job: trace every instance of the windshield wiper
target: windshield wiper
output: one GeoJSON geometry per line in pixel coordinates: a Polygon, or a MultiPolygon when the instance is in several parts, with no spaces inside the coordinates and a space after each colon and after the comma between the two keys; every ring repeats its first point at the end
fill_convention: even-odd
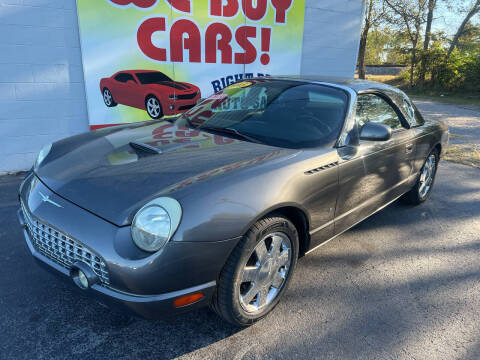
{"type": "Polygon", "coordinates": [[[235,135],[240,138],[248,141],[256,143],[262,142],[258,139],[250,135],[245,134],[236,129],[232,128],[223,128],[217,127],[203,126],[198,128],[198,130],[209,130],[215,132],[228,134],[233,135],[235,135]]]}

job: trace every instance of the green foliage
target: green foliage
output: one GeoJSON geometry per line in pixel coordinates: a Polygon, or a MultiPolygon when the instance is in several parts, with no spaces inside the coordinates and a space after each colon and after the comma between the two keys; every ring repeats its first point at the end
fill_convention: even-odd
{"type": "Polygon", "coordinates": [[[365,63],[369,65],[394,64],[408,65],[410,59],[409,40],[404,32],[391,30],[387,27],[383,27],[380,29],[374,29],[369,32],[365,57],[365,63]]]}
{"type": "MultiPolygon", "coordinates": [[[[440,32],[433,34],[430,48],[425,52],[421,47],[421,40],[417,47],[418,54],[414,74],[414,84],[418,86],[421,75],[421,60],[425,61],[426,67],[426,75],[425,90],[429,89],[439,91],[464,93],[468,92],[480,93],[480,25],[468,25],[465,30],[455,50],[448,57],[448,50],[450,41],[446,35],[440,32]]],[[[405,33],[398,31],[393,31],[386,27],[380,29],[376,29],[368,36],[366,64],[399,64],[410,65],[411,46],[405,33]]],[[[410,84],[410,73],[406,70],[401,76],[402,83],[410,84]]]]}
{"type": "Polygon", "coordinates": [[[467,52],[456,49],[448,57],[446,49],[436,47],[429,50],[423,54],[427,63],[427,76],[429,76],[429,81],[427,85],[433,88],[443,89],[451,92],[468,91],[480,92],[480,51],[467,52]]]}

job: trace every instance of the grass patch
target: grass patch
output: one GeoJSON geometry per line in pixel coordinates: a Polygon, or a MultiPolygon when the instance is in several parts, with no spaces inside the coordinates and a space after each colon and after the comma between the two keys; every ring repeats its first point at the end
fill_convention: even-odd
{"type": "MultiPolygon", "coordinates": [[[[403,77],[399,75],[366,75],[366,80],[368,80],[382,83],[401,88],[403,88],[408,85],[405,81],[403,77]]],[[[358,75],[355,75],[356,78],[358,78],[358,75]]]]}
{"type": "Polygon", "coordinates": [[[449,145],[443,156],[445,160],[475,167],[480,168],[480,144],[456,144],[454,145],[449,145]]]}
{"type": "Polygon", "coordinates": [[[464,95],[460,94],[452,94],[444,93],[446,94],[437,93],[430,91],[423,91],[425,92],[415,90],[411,91],[407,90],[406,93],[410,96],[415,97],[432,100],[440,102],[453,104],[458,105],[472,105],[480,107],[480,95],[476,96],[477,95],[467,94],[464,95]]]}
{"type": "Polygon", "coordinates": [[[408,83],[406,82],[405,77],[401,75],[366,75],[366,79],[369,80],[387,84],[401,89],[406,92],[409,96],[416,97],[447,103],[459,105],[472,105],[480,107],[480,93],[451,93],[451,92],[434,89],[417,89],[419,88],[410,89],[408,83]]]}

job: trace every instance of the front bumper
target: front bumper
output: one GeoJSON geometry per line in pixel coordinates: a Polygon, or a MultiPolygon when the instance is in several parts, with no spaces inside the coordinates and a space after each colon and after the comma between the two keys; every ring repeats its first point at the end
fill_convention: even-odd
{"type": "MultiPolygon", "coordinates": [[[[85,291],[97,299],[103,304],[122,310],[126,310],[135,314],[150,319],[161,318],[167,315],[171,315],[180,313],[209,304],[211,298],[215,290],[216,284],[215,280],[207,283],[192,287],[172,292],[155,295],[138,295],[117,291],[101,285],[95,284],[85,291]],[[187,306],[178,308],[173,305],[174,300],[185,295],[201,292],[206,296],[199,301],[187,306]]],[[[19,222],[24,229],[24,234],[27,245],[31,253],[37,262],[42,268],[61,276],[65,279],[70,279],[69,269],[51,260],[35,249],[32,244],[32,240],[26,228],[25,221],[21,210],[19,209],[17,214],[19,222]]]]}
{"type": "Polygon", "coordinates": [[[178,99],[174,100],[169,98],[163,106],[162,104],[162,109],[165,115],[173,115],[185,112],[187,111],[196,105],[201,96],[199,92],[194,98],[190,99],[178,99]]]}
{"type": "Polygon", "coordinates": [[[109,306],[125,309],[145,318],[161,318],[167,315],[175,314],[209,304],[215,290],[217,277],[230,252],[236,243],[236,239],[210,243],[169,242],[165,248],[154,254],[142,254],[140,250],[134,246],[131,240],[129,227],[117,227],[58,196],[39,181],[33,174],[21,186],[20,199],[24,204],[28,219],[28,227],[21,208],[18,212],[19,221],[24,228],[24,234],[29,250],[37,261],[44,267],[71,282],[69,264],[64,263],[40,246],[37,231],[32,232],[31,225],[32,218],[48,226],[53,223],[52,232],[64,234],[68,239],[73,239],[98,256],[104,261],[108,274],[108,282],[100,281],[84,291],[109,306]],[[205,296],[197,302],[184,307],[175,307],[174,302],[177,298],[201,291],[205,296]],[[59,207],[41,199],[40,195],[56,203],[59,207]],[[30,184],[32,178],[37,180],[35,185],[30,184]]]}

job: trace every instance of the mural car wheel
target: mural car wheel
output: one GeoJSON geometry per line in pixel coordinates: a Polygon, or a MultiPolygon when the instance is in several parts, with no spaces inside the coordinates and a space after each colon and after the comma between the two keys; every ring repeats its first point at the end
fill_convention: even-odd
{"type": "Polygon", "coordinates": [[[103,91],[103,98],[106,106],[109,107],[113,107],[117,105],[117,104],[114,100],[112,95],[109,89],[107,88],[106,87],[103,91]]]}
{"type": "Polygon", "coordinates": [[[163,113],[160,102],[157,97],[153,96],[149,96],[146,100],[146,104],[145,102],[147,112],[152,119],[158,119],[162,117],[163,113]]]}

